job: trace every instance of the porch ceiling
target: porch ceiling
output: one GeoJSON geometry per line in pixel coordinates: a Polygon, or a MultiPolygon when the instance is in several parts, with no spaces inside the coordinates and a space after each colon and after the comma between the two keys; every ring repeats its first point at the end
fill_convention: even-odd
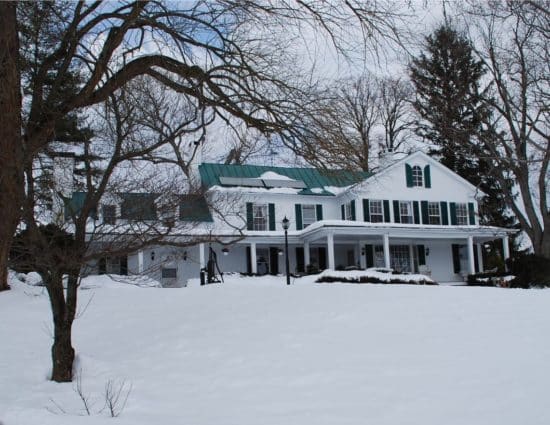
{"type": "Polygon", "coordinates": [[[463,240],[471,236],[478,242],[484,242],[504,237],[516,231],[508,229],[486,226],[462,226],[458,227],[442,226],[423,226],[413,225],[409,226],[403,225],[374,225],[371,223],[362,223],[355,226],[346,225],[344,226],[326,225],[304,230],[301,236],[304,241],[313,242],[317,240],[326,238],[328,234],[332,234],[336,243],[344,241],[356,241],[374,238],[382,238],[386,233],[391,239],[418,240],[463,240]]]}
{"type": "MultiPolygon", "coordinates": [[[[507,229],[485,226],[463,226],[459,227],[441,226],[423,226],[413,225],[409,226],[403,225],[375,225],[371,223],[357,223],[357,225],[349,225],[347,221],[344,226],[332,225],[321,225],[315,224],[301,231],[288,231],[288,244],[319,243],[324,243],[328,235],[333,234],[335,244],[352,243],[367,240],[381,240],[386,233],[390,239],[402,241],[423,240],[436,240],[463,241],[471,235],[477,244],[505,237],[514,231],[507,229]]],[[[284,236],[283,232],[255,234],[251,232],[239,243],[278,244],[284,243],[284,236]]]]}

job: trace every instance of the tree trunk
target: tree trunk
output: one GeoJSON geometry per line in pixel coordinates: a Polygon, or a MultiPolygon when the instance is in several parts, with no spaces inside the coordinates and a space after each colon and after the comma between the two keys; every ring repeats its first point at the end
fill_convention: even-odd
{"type": "Polygon", "coordinates": [[[54,342],[52,346],[52,356],[53,366],[51,380],[58,382],[71,382],[73,374],[73,363],[75,354],[71,340],[72,334],[71,330],[72,324],[65,321],[61,323],[55,324],[54,331],[54,342]]]}
{"type": "Polygon", "coordinates": [[[0,235],[0,291],[10,289],[8,282],[8,257],[9,249],[11,244],[4,243],[0,235]]]}
{"type": "Polygon", "coordinates": [[[20,72],[18,67],[19,51],[19,45],[16,16],[16,2],[0,2],[0,76],[0,139],[0,279],[0,290],[9,289],[7,274],[8,256],[14,234],[20,218],[20,211],[23,200],[23,149],[21,135],[21,107],[20,72]]]}
{"type": "MultiPolygon", "coordinates": [[[[58,382],[68,382],[72,381],[73,371],[73,364],[75,352],[72,346],[72,326],[76,305],[69,307],[65,299],[62,277],[62,273],[52,273],[44,272],[42,277],[47,287],[51,303],[54,326],[54,340],[51,351],[52,357],[52,373],[51,380],[58,382]]],[[[70,292],[76,292],[76,288],[72,287],[70,292]]],[[[76,302],[76,296],[74,296],[74,302],[76,302]]],[[[72,286],[69,281],[68,287],[72,286]]]]}
{"type": "Polygon", "coordinates": [[[548,230],[544,229],[539,241],[535,244],[534,249],[535,255],[546,258],[550,260],[550,229],[548,230]]]}

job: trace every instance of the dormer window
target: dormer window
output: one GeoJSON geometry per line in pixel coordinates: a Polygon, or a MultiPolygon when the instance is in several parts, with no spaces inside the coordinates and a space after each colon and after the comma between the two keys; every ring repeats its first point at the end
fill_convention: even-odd
{"type": "Polygon", "coordinates": [[[414,187],[418,187],[431,188],[431,182],[430,165],[427,165],[422,168],[421,166],[417,165],[412,166],[408,164],[405,164],[406,185],[410,188],[414,187]]]}
{"type": "Polygon", "coordinates": [[[422,170],[420,166],[413,166],[412,169],[412,183],[413,187],[423,187],[423,174],[422,170]]]}
{"type": "Polygon", "coordinates": [[[112,225],[116,224],[116,205],[103,205],[102,209],[103,217],[103,223],[108,224],[112,225]]]}

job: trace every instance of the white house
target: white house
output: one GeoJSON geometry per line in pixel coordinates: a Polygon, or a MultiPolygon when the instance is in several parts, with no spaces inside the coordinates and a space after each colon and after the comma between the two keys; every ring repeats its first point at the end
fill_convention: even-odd
{"type": "MultiPolygon", "coordinates": [[[[466,274],[483,270],[481,245],[489,240],[502,239],[504,258],[508,257],[508,229],[478,225],[478,201],[484,196],[477,188],[424,153],[416,152],[374,174],[337,171],[323,171],[311,168],[293,168],[245,165],[200,164],[200,176],[210,207],[198,198],[180,205],[178,219],[185,220],[187,212],[193,211],[195,223],[190,233],[205,238],[205,242],[186,248],[161,246],[151,247],[123,258],[107,258],[96,266],[96,271],[115,273],[146,273],[151,270],[166,283],[182,285],[191,277],[197,277],[206,264],[210,246],[216,254],[221,272],[239,272],[257,274],[284,273],[284,252],[285,234],[282,223],[285,217],[289,219],[288,242],[291,273],[299,273],[314,270],[381,266],[408,272],[426,273],[439,282],[462,281],[466,274]],[[225,243],[208,243],[208,238],[220,240],[225,243]]],[[[109,203],[98,208],[98,220],[132,220],[122,207],[109,203]]],[[[147,199],[150,219],[154,219],[154,198],[134,194],[133,205],[147,199]]]]}

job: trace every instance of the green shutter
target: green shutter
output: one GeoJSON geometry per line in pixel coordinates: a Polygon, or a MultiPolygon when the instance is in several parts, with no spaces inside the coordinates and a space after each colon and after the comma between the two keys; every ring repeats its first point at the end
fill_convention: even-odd
{"type": "Polygon", "coordinates": [[[276,230],[275,213],[275,204],[271,203],[268,204],[269,224],[269,229],[270,231],[274,231],[276,230]]]}
{"type": "Polygon", "coordinates": [[[356,213],[355,204],[355,200],[353,200],[350,202],[351,206],[351,217],[352,221],[356,221],[356,213]]]}
{"type": "Polygon", "coordinates": [[[429,224],[428,201],[421,201],[421,205],[422,219],[423,224],[429,224]]]}
{"type": "Polygon", "coordinates": [[[455,274],[461,273],[460,272],[460,245],[454,244],[452,244],[452,249],[453,269],[455,274]]]}
{"type": "Polygon", "coordinates": [[[476,224],[475,217],[475,213],[474,204],[472,203],[468,203],[469,219],[469,223],[470,225],[474,225],[476,224]]]}
{"type": "Polygon", "coordinates": [[[451,202],[450,205],[450,211],[451,221],[451,225],[457,225],[456,205],[456,203],[452,202],[451,202]]]}
{"type": "Polygon", "coordinates": [[[413,201],[413,209],[414,223],[417,224],[421,224],[420,221],[419,205],[418,201],[413,201]]]}
{"type": "Polygon", "coordinates": [[[426,260],[425,249],[424,245],[417,245],[418,257],[418,265],[426,265],[426,260]]]}
{"type": "Polygon", "coordinates": [[[445,225],[449,225],[448,214],[447,202],[443,201],[441,202],[440,203],[440,211],[442,219],[442,224],[445,225]]]}
{"type": "Polygon", "coordinates": [[[323,208],[322,204],[317,204],[316,207],[316,217],[317,221],[319,221],[323,220],[323,208]]]}
{"type": "Polygon", "coordinates": [[[475,244],[473,245],[474,257],[474,268],[476,273],[478,273],[480,272],[479,263],[478,252],[478,248],[477,244],[475,244]]]}
{"type": "Polygon", "coordinates": [[[394,220],[395,223],[400,223],[400,216],[399,205],[399,201],[394,200],[393,202],[394,220]]]}
{"type": "Polygon", "coordinates": [[[252,274],[251,249],[251,247],[250,246],[246,246],[246,260],[247,274],[250,275],[252,274]]]}
{"type": "Polygon", "coordinates": [[[388,223],[391,221],[390,214],[390,207],[389,200],[383,200],[384,218],[384,222],[388,223]]]}
{"type": "Polygon", "coordinates": [[[247,230],[253,230],[253,204],[251,203],[246,203],[246,214],[247,226],[247,230]]]}
{"type": "Polygon", "coordinates": [[[302,208],[301,204],[295,204],[295,214],[296,226],[296,230],[302,230],[303,228],[302,212],[302,208]]]}
{"type": "Polygon", "coordinates": [[[412,167],[408,164],[405,164],[406,178],[406,183],[407,187],[413,187],[413,186],[412,167]]]}
{"type": "Polygon", "coordinates": [[[305,271],[305,259],[304,248],[302,247],[296,247],[295,251],[296,259],[296,271],[300,273],[306,272],[305,271]]]}
{"type": "Polygon", "coordinates": [[[424,168],[424,184],[426,188],[431,188],[431,179],[430,166],[428,165],[427,164],[424,168]]]}
{"type": "Polygon", "coordinates": [[[362,203],[363,205],[363,211],[364,221],[366,222],[370,222],[370,218],[369,201],[368,199],[363,199],[362,203]]]}
{"type": "Polygon", "coordinates": [[[345,206],[343,203],[341,206],[341,219],[344,220],[345,220],[345,206]]]}
{"type": "Polygon", "coordinates": [[[367,244],[365,246],[366,264],[367,268],[374,267],[374,249],[373,245],[367,244]]]}

